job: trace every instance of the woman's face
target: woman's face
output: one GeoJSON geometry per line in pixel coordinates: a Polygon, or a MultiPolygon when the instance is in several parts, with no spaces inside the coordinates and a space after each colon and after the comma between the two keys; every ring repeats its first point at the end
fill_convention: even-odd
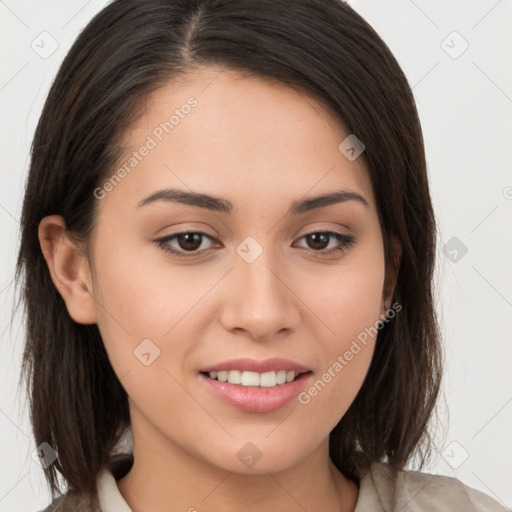
{"type": "Polygon", "coordinates": [[[147,102],[145,112],[126,134],[123,144],[128,149],[119,166],[112,170],[110,184],[96,190],[99,213],[91,247],[95,259],[90,287],[97,323],[113,368],[128,394],[136,449],[155,457],[181,452],[228,471],[254,473],[282,470],[327,447],[328,434],[350,406],[362,384],[371,361],[375,338],[368,334],[386,308],[384,302],[385,267],[382,236],[371,184],[362,160],[338,148],[348,134],[317,101],[284,85],[218,68],[204,68],[157,92],[147,102]],[[347,191],[345,200],[309,203],[313,197],[347,191]],[[214,381],[206,372],[221,365],[231,382],[214,381]],[[177,194],[189,194],[188,203],[171,199],[177,194]],[[283,377],[294,378],[299,380],[281,384],[283,377]],[[191,234],[172,237],[187,230],[191,234]],[[250,386],[236,384],[238,378],[250,386]]]}

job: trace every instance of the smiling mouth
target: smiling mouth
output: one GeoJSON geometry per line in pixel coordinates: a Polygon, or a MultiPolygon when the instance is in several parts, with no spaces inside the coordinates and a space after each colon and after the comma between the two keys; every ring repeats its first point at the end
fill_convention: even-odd
{"type": "MultiPolygon", "coordinates": [[[[314,372],[296,365],[294,370],[281,368],[292,365],[286,362],[281,366],[275,365],[279,369],[263,372],[248,371],[237,369],[213,370],[208,368],[198,373],[200,380],[213,395],[231,406],[248,413],[271,413],[280,409],[293,401],[308,383],[314,372]]],[[[224,368],[231,367],[224,364],[224,368]]]]}
{"type": "Polygon", "coordinates": [[[277,387],[295,381],[303,375],[310,372],[299,372],[282,370],[276,371],[272,371],[261,373],[249,371],[233,370],[223,371],[199,372],[207,377],[215,381],[248,387],[255,387],[268,388],[277,387]]]}

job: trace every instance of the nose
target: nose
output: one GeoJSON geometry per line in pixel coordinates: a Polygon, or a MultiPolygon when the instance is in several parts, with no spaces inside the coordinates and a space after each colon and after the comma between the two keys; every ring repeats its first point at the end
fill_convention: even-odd
{"type": "Polygon", "coordinates": [[[235,267],[230,273],[230,285],[226,291],[227,297],[223,304],[221,323],[226,330],[233,332],[239,330],[247,332],[254,338],[260,340],[266,340],[282,332],[295,330],[300,320],[299,300],[293,289],[293,284],[288,274],[283,270],[282,265],[277,266],[275,260],[271,258],[270,251],[265,251],[254,261],[249,263],[237,255],[235,267]]]}

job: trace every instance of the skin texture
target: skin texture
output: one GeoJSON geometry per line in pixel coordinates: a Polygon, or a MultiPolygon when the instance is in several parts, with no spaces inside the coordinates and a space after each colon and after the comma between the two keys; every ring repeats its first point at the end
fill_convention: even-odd
{"type": "MultiPolygon", "coordinates": [[[[91,243],[94,264],[90,264],[66,233],[64,218],[54,215],[42,219],[38,235],[54,282],[65,301],[71,318],[80,323],[97,323],[113,368],[129,396],[135,460],[132,470],[118,482],[119,489],[134,512],[187,510],[230,511],[354,510],[358,494],[358,484],[344,477],[329,460],[328,436],[355,398],[369,367],[374,347],[374,338],[306,406],[295,400],[275,412],[258,414],[241,411],[213,396],[198,377],[200,368],[237,357],[290,359],[312,370],[308,387],[350,348],[352,341],[367,327],[375,325],[389,305],[394,284],[385,267],[382,235],[370,180],[361,157],[350,162],[337,148],[349,133],[320,103],[303,93],[255,75],[211,67],[199,69],[148,97],[141,116],[125,135],[126,159],[143,145],[154,129],[192,96],[198,103],[161,139],[137,165],[99,201],[98,220],[91,243]],[[139,201],[155,191],[168,187],[210,194],[230,200],[236,209],[232,215],[162,200],[137,208],[139,201]],[[369,206],[350,200],[294,216],[285,214],[293,201],[346,188],[365,197],[369,206]],[[186,229],[204,232],[215,240],[204,237],[195,244],[196,257],[178,259],[157,246],[154,239],[178,233],[186,229]],[[356,237],[353,246],[329,255],[321,255],[342,244],[328,237],[323,245],[304,236],[312,231],[332,231],[356,237]],[[144,339],[149,339],[161,352],[148,367],[133,354],[144,339]],[[250,235],[263,251],[249,264],[235,250],[250,235]],[[236,455],[247,442],[255,444],[262,458],[251,467],[246,467],[236,455]]],[[[183,253],[187,252],[176,238],[166,244],[183,253]]]]}

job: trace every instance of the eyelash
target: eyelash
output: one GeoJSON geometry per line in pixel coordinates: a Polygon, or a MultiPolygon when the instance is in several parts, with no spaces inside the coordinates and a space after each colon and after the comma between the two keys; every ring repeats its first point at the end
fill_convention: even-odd
{"type": "MultiPolygon", "coordinates": [[[[170,241],[184,234],[197,234],[207,238],[214,242],[220,242],[217,238],[212,237],[206,233],[199,231],[188,230],[186,231],[178,232],[172,235],[155,240],[156,245],[163,251],[179,258],[187,258],[192,259],[197,257],[203,251],[208,252],[214,249],[211,248],[202,251],[198,251],[186,253],[172,249],[168,245],[170,241]]],[[[304,234],[299,240],[308,236],[316,234],[325,234],[341,242],[341,246],[331,249],[327,251],[323,250],[318,250],[310,249],[315,253],[319,254],[322,256],[330,256],[335,253],[344,252],[355,244],[356,240],[354,236],[350,235],[345,235],[337,232],[329,231],[315,231],[304,234]]]]}

